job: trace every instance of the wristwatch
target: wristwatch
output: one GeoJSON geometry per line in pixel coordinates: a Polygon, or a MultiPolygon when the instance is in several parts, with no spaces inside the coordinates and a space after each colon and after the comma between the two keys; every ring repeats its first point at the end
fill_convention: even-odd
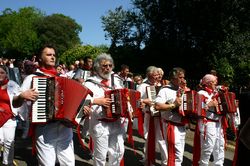
{"type": "Polygon", "coordinates": [[[173,102],[172,104],[171,102],[170,107],[171,110],[175,108],[176,106],[173,102]]]}

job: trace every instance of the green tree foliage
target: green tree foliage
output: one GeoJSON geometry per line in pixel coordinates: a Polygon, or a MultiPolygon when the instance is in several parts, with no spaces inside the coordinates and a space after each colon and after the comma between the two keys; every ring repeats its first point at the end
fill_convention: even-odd
{"type": "Polygon", "coordinates": [[[140,50],[144,45],[147,36],[146,23],[144,17],[136,10],[130,11],[126,11],[121,8],[123,7],[119,7],[112,11],[110,9],[107,15],[101,17],[103,25],[104,30],[106,33],[106,38],[111,38],[111,46],[109,52],[114,59],[116,63],[116,67],[120,68],[120,65],[124,63],[129,65],[132,71],[139,71],[144,69],[142,65],[138,67],[135,63],[141,58],[141,54],[140,50]]]}
{"type": "Polygon", "coordinates": [[[65,16],[61,14],[52,14],[54,15],[47,16],[40,20],[37,25],[37,33],[42,44],[46,43],[50,43],[55,45],[57,48],[59,56],[68,49],[69,49],[81,44],[80,41],[78,34],[82,29],[82,27],[69,17],[65,16]]]}
{"type": "Polygon", "coordinates": [[[124,8],[121,7],[117,7],[114,12],[110,10],[109,9],[108,14],[107,16],[103,16],[101,17],[103,25],[104,31],[106,31],[105,37],[107,38],[111,38],[111,47],[116,47],[116,45],[127,43],[126,41],[128,41],[130,36],[130,22],[127,21],[127,18],[128,12],[122,9],[124,8]]]}
{"type": "Polygon", "coordinates": [[[221,79],[226,80],[228,84],[232,84],[233,86],[238,85],[247,85],[250,80],[250,32],[245,32],[247,33],[241,33],[228,35],[226,39],[222,42],[217,45],[217,49],[214,52],[214,68],[216,68],[220,71],[221,79]],[[232,69],[228,70],[226,70],[230,68],[225,66],[226,65],[231,66],[232,69]],[[220,56],[215,56],[218,55],[220,56]]]}
{"type": "Polygon", "coordinates": [[[136,49],[140,49],[143,45],[146,37],[146,29],[144,18],[137,10],[126,11],[120,6],[121,7],[117,7],[114,11],[109,10],[107,15],[101,17],[103,26],[105,32],[105,37],[111,39],[111,49],[114,49],[121,45],[132,47],[136,49]]]}
{"type": "Polygon", "coordinates": [[[20,58],[21,59],[28,56],[31,56],[37,48],[39,44],[40,43],[37,35],[35,26],[34,26],[39,18],[41,18],[43,15],[39,10],[34,8],[29,7],[27,8],[23,8],[16,12],[9,9],[4,10],[2,15],[0,17],[0,42],[1,48],[0,52],[1,56],[20,58]]]}
{"type": "Polygon", "coordinates": [[[249,50],[250,8],[250,1],[244,0],[233,0],[223,1],[219,0],[213,1],[202,1],[192,0],[188,1],[170,0],[131,0],[135,7],[131,10],[125,11],[117,8],[114,12],[110,11],[103,21],[104,29],[115,44],[119,44],[119,47],[111,47],[110,51],[114,57],[118,56],[122,60],[120,51],[122,47],[126,48],[137,41],[143,41],[145,47],[139,52],[134,52],[144,58],[143,64],[144,68],[150,65],[155,65],[161,67],[166,71],[176,66],[180,66],[187,70],[187,77],[199,79],[212,68],[216,68],[223,80],[229,84],[240,84],[238,76],[242,78],[246,78],[248,74],[243,75],[240,73],[249,73],[249,50]],[[120,25],[131,25],[123,29],[114,25],[111,31],[108,27],[117,23],[120,25]],[[143,32],[142,39],[140,35],[131,35],[134,32],[143,32]],[[131,13],[121,17],[114,17],[122,13],[131,13]],[[130,40],[119,40],[123,33],[128,36],[122,38],[130,40]],[[172,60],[163,61],[163,58],[172,60]]]}
{"type": "Polygon", "coordinates": [[[20,8],[17,12],[10,9],[5,9],[0,17],[0,56],[17,58],[18,59],[31,58],[34,53],[36,53],[37,49],[42,45],[47,43],[54,44],[57,49],[59,58],[61,54],[68,49],[76,46],[81,44],[80,39],[78,34],[83,28],[78,24],[72,18],[65,16],[61,14],[55,14],[47,16],[39,10],[35,8],[31,7],[26,7],[24,8],[20,8]]]}
{"type": "Polygon", "coordinates": [[[104,52],[108,52],[108,47],[104,45],[102,45],[94,47],[90,45],[82,46],[81,47],[80,45],[73,48],[69,49],[62,54],[60,58],[60,62],[64,63],[68,65],[73,63],[77,60],[83,59],[86,56],[90,56],[94,59],[97,55],[104,52]]]}

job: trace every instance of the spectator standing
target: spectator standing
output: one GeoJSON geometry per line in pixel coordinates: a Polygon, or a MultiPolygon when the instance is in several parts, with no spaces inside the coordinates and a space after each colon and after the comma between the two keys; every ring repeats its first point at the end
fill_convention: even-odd
{"type": "Polygon", "coordinates": [[[74,75],[73,78],[74,79],[83,84],[92,74],[93,59],[89,56],[87,56],[83,59],[85,60],[80,61],[78,69],[76,70],[74,75]]]}
{"type": "Polygon", "coordinates": [[[2,164],[7,166],[8,165],[14,165],[14,150],[15,134],[17,123],[16,119],[21,111],[22,111],[22,107],[18,108],[13,108],[12,103],[12,98],[19,93],[20,89],[19,85],[15,82],[7,78],[7,67],[3,65],[0,65],[0,106],[1,118],[0,123],[1,121],[0,132],[0,143],[2,144],[3,150],[3,159],[2,164]]]}
{"type": "Polygon", "coordinates": [[[73,78],[73,77],[75,73],[75,66],[73,64],[69,65],[69,66],[68,70],[69,69],[66,73],[67,78],[71,78],[69,79],[73,78]]]}

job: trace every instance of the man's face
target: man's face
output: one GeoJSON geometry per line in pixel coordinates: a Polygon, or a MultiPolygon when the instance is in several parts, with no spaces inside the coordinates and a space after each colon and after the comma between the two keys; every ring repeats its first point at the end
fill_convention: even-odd
{"type": "Polygon", "coordinates": [[[113,64],[109,61],[103,60],[100,64],[100,68],[98,73],[102,78],[107,79],[108,79],[111,73],[113,68],[113,64]]]}
{"type": "Polygon", "coordinates": [[[39,60],[40,60],[41,67],[50,68],[50,67],[54,67],[56,62],[56,58],[55,51],[53,48],[45,48],[43,51],[41,56],[39,60]]]}
{"type": "Polygon", "coordinates": [[[182,86],[186,80],[185,79],[185,74],[182,72],[179,73],[175,76],[177,77],[173,79],[172,83],[176,86],[182,86]]]}
{"type": "Polygon", "coordinates": [[[125,68],[125,69],[121,71],[121,75],[124,77],[127,77],[129,73],[129,69],[127,68],[125,68]]]}
{"type": "Polygon", "coordinates": [[[89,58],[88,60],[87,58],[87,61],[86,65],[90,67],[94,66],[93,65],[93,60],[89,58]]]}
{"type": "Polygon", "coordinates": [[[217,79],[212,80],[211,82],[209,82],[207,86],[212,89],[214,89],[212,90],[216,89],[217,83],[217,79]]]}

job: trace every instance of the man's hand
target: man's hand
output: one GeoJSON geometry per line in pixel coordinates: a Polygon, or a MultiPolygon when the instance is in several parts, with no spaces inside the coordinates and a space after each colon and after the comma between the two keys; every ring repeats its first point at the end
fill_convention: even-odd
{"type": "Polygon", "coordinates": [[[98,98],[94,99],[93,104],[95,104],[100,105],[105,107],[109,107],[112,102],[113,101],[109,98],[101,97],[102,98],[98,98]]]}
{"type": "Polygon", "coordinates": [[[20,97],[23,99],[32,101],[36,101],[38,98],[39,92],[35,90],[37,89],[34,88],[32,89],[30,89],[25,91],[20,94],[20,97]]]}
{"type": "Polygon", "coordinates": [[[175,104],[176,107],[179,107],[182,103],[182,98],[181,97],[177,97],[173,104],[175,104]]]}
{"type": "Polygon", "coordinates": [[[91,111],[91,108],[88,106],[84,106],[84,111],[83,111],[85,116],[86,114],[87,116],[90,115],[91,111]]]}

